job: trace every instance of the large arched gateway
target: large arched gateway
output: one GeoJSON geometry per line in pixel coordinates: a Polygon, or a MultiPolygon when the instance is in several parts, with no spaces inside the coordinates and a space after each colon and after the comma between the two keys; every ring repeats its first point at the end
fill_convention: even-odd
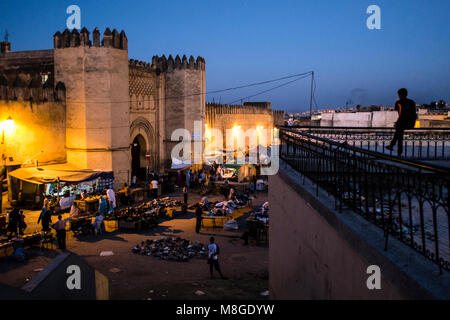
{"type": "Polygon", "coordinates": [[[133,121],[130,128],[131,158],[131,177],[135,176],[139,180],[145,180],[149,171],[155,170],[157,165],[156,161],[155,138],[153,128],[148,120],[142,117],[140,117],[133,121]]]}

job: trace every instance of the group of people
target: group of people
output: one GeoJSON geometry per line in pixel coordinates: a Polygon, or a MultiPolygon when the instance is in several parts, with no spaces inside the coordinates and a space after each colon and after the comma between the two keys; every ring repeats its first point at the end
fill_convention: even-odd
{"type": "Polygon", "coordinates": [[[64,250],[66,249],[66,221],[72,218],[70,217],[67,219],[63,219],[61,214],[58,215],[58,219],[55,224],[51,226],[52,220],[52,213],[48,199],[49,198],[44,198],[43,208],[42,209],[40,215],[38,219],[38,224],[41,223],[43,232],[51,232],[50,225],[56,232],[57,240],[59,249],[64,250]]]}
{"type": "Polygon", "coordinates": [[[188,188],[194,188],[194,189],[205,186],[207,182],[207,175],[204,170],[188,170],[186,171],[185,182],[185,186],[188,188]]]}
{"type": "MultiPolygon", "coordinates": [[[[68,219],[62,219],[62,215],[58,215],[58,219],[55,224],[51,225],[52,221],[52,211],[48,199],[44,198],[43,208],[38,219],[38,224],[41,223],[43,232],[51,232],[50,225],[56,232],[59,249],[66,250],[66,225],[67,221],[73,218],[78,218],[80,215],[80,211],[75,202],[72,203],[68,219]]],[[[99,201],[99,209],[93,223],[93,227],[96,234],[104,229],[104,216],[116,208],[116,199],[114,189],[108,188],[105,193],[100,196],[99,201]]],[[[81,199],[86,199],[88,196],[85,190],[81,195],[81,199]]]]}
{"type": "Polygon", "coordinates": [[[27,226],[25,222],[25,216],[23,212],[23,210],[20,210],[16,208],[14,208],[9,214],[9,219],[7,231],[8,235],[8,239],[12,239],[14,233],[15,236],[19,235],[23,235],[25,230],[27,226]]]}

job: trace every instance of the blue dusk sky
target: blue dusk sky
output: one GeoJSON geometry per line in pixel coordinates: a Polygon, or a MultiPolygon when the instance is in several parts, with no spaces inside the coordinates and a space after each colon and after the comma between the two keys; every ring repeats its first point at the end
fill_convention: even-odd
{"type": "MultiPolygon", "coordinates": [[[[450,103],[450,0],[282,0],[278,1],[254,0],[128,0],[88,1],[74,0],[32,1],[0,0],[0,34],[2,38],[7,28],[13,51],[53,48],[53,33],[66,29],[66,8],[73,3],[81,8],[81,25],[92,31],[97,25],[102,32],[107,27],[125,30],[129,41],[129,58],[151,62],[152,55],[202,55],[206,60],[206,80],[207,92],[314,70],[316,78],[316,100],[319,108],[343,107],[349,99],[355,104],[369,105],[373,104],[392,105],[396,98],[396,90],[401,87],[407,87],[411,96],[418,104],[443,99],[450,103]],[[381,30],[368,30],[366,8],[371,5],[378,5],[381,10],[381,30]]],[[[310,78],[296,82],[253,98],[252,101],[271,101],[273,108],[296,112],[309,109],[310,78]]],[[[228,103],[282,84],[280,82],[207,96],[207,100],[228,103]]]]}

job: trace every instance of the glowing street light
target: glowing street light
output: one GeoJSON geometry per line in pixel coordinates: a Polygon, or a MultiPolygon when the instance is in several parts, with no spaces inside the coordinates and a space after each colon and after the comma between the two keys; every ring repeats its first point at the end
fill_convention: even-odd
{"type": "Polygon", "coordinates": [[[5,122],[4,129],[8,131],[14,128],[14,121],[10,115],[5,122]]]}
{"type": "MultiPolygon", "coordinates": [[[[4,161],[5,173],[6,171],[6,156],[5,137],[5,131],[9,132],[10,131],[14,128],[14,121],[10,115],[2,124],[2,143],[5,149],[2,155],[2,160],[4,161]]],[[[2,194],[3,190],[2,185],[3,176],[4,175],[0,176],[0,213],[2,209],[2,194]]]]}
{"type": "Polygon", "coordinates": [[[5,131],[6,133],[7,134],[13,130],[14,126],[14,121],[10,115],[4,122],[3,120],[2,127],[2,144],[6,143],[5,142],[5,131]]]}

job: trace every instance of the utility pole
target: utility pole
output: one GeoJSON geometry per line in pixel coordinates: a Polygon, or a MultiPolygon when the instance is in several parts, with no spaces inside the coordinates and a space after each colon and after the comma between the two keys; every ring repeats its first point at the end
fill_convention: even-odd
{"type": "Polygon", "coordinates": [[[310,105],[310,126],[312,126],[312,109],[313,99],[313,95],[314,87],[313,89],[314,83],[314,71],[311,71],[311,88],[310,105]]]}

